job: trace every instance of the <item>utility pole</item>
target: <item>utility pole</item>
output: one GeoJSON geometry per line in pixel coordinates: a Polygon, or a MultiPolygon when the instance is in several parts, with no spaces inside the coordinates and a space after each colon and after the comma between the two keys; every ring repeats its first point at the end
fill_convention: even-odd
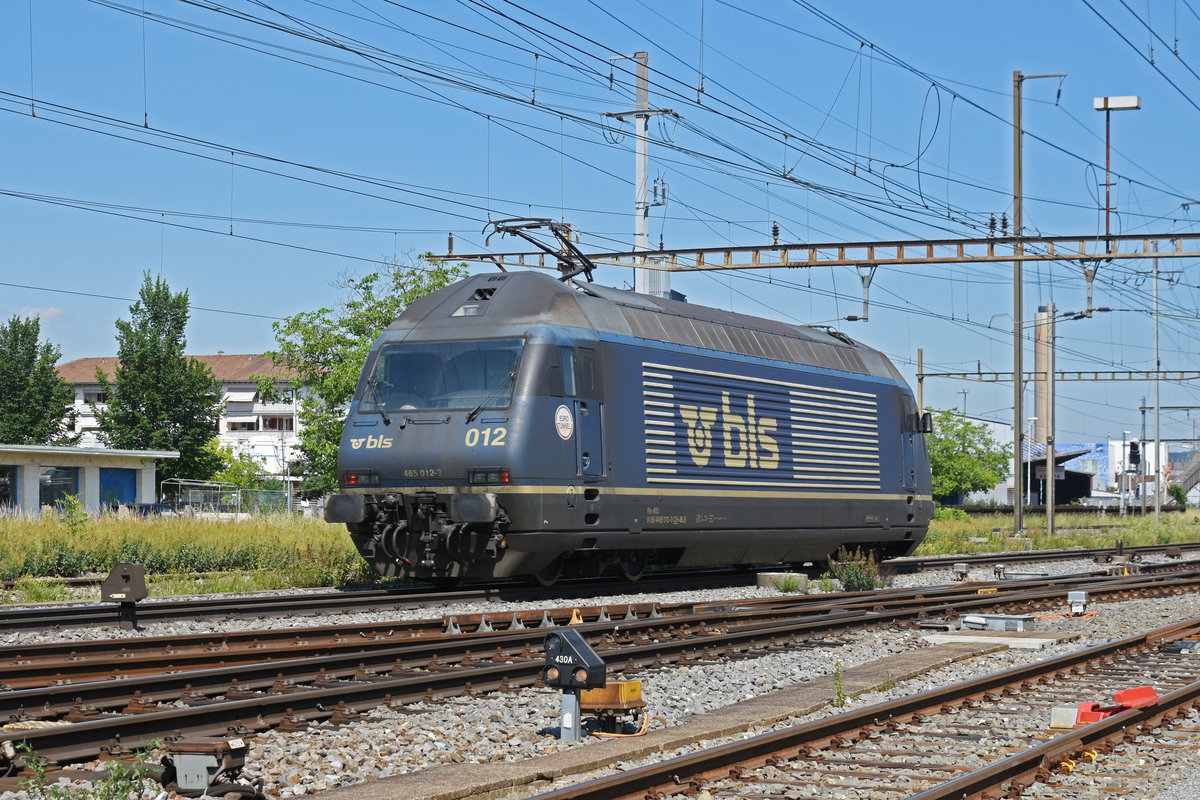
{"type": "MultiPolygon", "coordinates": [[[[1160,426],[1160,413],[1159,396],[1160,382],[1159,377],[1156,373],[1154,383],[1154,396],[1155,414],[1154,425],[1155,433],[1154,437],[1155,443],[1154,461],[1155,467],[1155,519],[1158,523],[1161,518],[1162,476],[1160,426]]],[[[1158,259],[1156,255],[1153,259],[1154,305],[1154,354],[1155,370],[1160,369],[1159,350],[1159,280],[1158,259]]],[[[1143,451],[1143,463],[1147,462],[1147,456],[1143,451]]],[[[1144,483],[1143,485],[1143,519],[1144,517],[1144,483]]],[[[1154,252],[1157,254],[1157,242],[1154,246],[1154,252]]]]}
{"type": "MultiPolygon", "coordinates": [[[[1014,435],[1016,439],[1015,453],[1023,453],[1023,415],[1022,402],[1023,392],[1022,287],[1022,261],[1023,245],[1019,239],[1022,233],[1022,112],[1021,91],[1024,75],[1019,71],[1013,71],[1013,143],[1014,195],[1013,199],[1014,223],[1014,234],[1019,238],[1014,246],[1013,274],[1013,331],[1014,435]]],[[[1021,537],[1023,533],[1023,509],[1021,501],[1021,470],[1014,469],[1014,537],[1021,537]]]]}
{"type": "MultiPolygon", "coordinates": [[[[652,205],[661,205],[665,203],[666,187],[664,183],[660,201],[656,185],[655,197],[652,203],[649,197],[648,132],[648,117],[658,115],[675,113],[666,109],[651,110],[649,106],[649,81],[648,52],[637,51],[631,56],[617,56],[621,59],[632,58],[636,63],[636,107],[633,112],[611,113],[606,115],[622,120],[628,116],[633,116],[635,123],[635,158],[636,166],[635,189],[635,223],[634,252],[649,252],[649,211],[652,205]]],[[[666,298],[670,293],[670,275],[668,271],[643,268],[635,268],[635,292],[666,298]]]]}
{"type": "MultiPolygon", "coordinates": [[[[1022,453],[1022,441],[1024,437],[1022,400],[1023,390],[1022,379],[1023,375],[1022,352],[1023,348],[1022,291],[1023,226],[1022,209],[1022,111],[1021,92],[1023,80],[1053,77],[1064,77],[1065,73],[1026,76],[1021,71],[1013,71],[1013,137],[1014,159],[1013,219],[1015,236],[1013,270],[1014,274],[1013,293],[1014,364],[1013,371],[1014,393],[1014,436],[1017,440],[1015,452],[1022,453]]],[[[1023,532],[1023,509],[1021,501],[1021,475],[1019,469],[1014,469],[1014,536],[1021,536],[1023,532]]]]}
{"type": "Polygon", "coordinates": [[[1056,344],[1055,315],[1056,311],[1054,302],[1047,304],[1048,316],[1047,322],[1048,328],[1047,334],[1048,340],[1047,361],[1046,412],[1048,419],[1046,430],[1046,468],[1047,472],[1046,491],[1046,530],[1048,538],[1054,536],[1055,531],[1054,524],[1056,469],[1055,444],[1055,384],[1054,377],[1056,344]]]}
{"type": "MultiPolygon", "coordinates": [[[[1138,467],[1138,485],[1140,489],[1140,508],[1141,518],[1145,520],[1146,509],[1145,482],[1144,478],[1145,470],[1145,466],[1149,459],[1147,449],[1143,447],[1142,457],[1138,467]]],[[[1144,446],[1146,440],[1146,419],[1145,396],[1141,398],[1140,412],[1141,410],[1141,429],[1140,440],[1144,446]]]]}

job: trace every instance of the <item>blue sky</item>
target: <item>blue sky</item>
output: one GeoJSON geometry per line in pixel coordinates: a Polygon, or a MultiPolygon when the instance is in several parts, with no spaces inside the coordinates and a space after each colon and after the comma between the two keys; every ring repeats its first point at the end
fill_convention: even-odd
{"type": "MultiPolygon", "coordinates": [[[[547,216],[574,224],[586,251],[632,248],[634,145],[628,126],[603,115],[633,107],[631,62],[610,57],[646,49],[652,70],[651,105],[680,115],[650,122],[651,176],[667,183],[669,201],[651,212],[651,242],[671,248],[766,244],[775,220],[783,242],[823,242],[984,235],[989,216],[1012,215],[1012,71],[1069,75],[1025,82],[1025,227],[1047,235],[1103,233],[1104,116],[1091,107],[1095,96],[1138,94],[1143,109],[1112,114],[1115,233],[1195,232],[1200,207],[1200,163],[1195,156],[1200,99],[1200,0],[974,3],[641,1],[551,2],[163,2],[11,1],[0,11],[0,316],[40,314],[44,333],[69,359],[115,353],[114,320],[125,316],[146,269],[191,294],[190,352],[259,352],[272,346],[271,320],[335,302],[337,276],[369,271],[382,260],[444,250],[453,231],[458,252],[482,250],[488,218],[547,216]]],[[[915,385],[917,348],[924,348],[927,371],[1011,370],[1011,267],[1000,265],[881,267],[872,282],[869,322],[844,321],[861,310],[861,286],[853,269],[823,267],[747,274],[675,274],[672,285],[694,302],[792,321],[830,324],[887,353],[915,385]]],[[[1150,265],[1125,261],[1100,268],[1093,304],[1122,310],[1059,324],[1058,367],[1065,370],[1144,370],[1153,368],[1150,265]]],[[[1153,399],[1148,383],[1069,383],[1058,386],[1060,441],[1093,441],[1140,429],[1139,398],[1153,399]]],[[[1196,370],[1199,269],[1193,260],[1162,260],[1160,348],[1163,369],[1196,370]]],[[[926,405],[966,408],[971,415],[1011,421],[1010,386],[928,379],[926,405]]],[[[1026,319],[1047,301],[1064,311],[1085,307],[1081,269],[1060,263],[1025,268],[1026,319]]],[[[1163,383],[1163,405],[1200,405],[1196,386],[1163,383]]],[[[1191,436],[1193,414],[1164,413],[1163,436],[1191,436]]],[[[597,279],[617,286],[631,282],[630,270],[608,269],[597,279]]],[[[518,240],[492,238],[493,250],[525,249],[518,240]]]]}

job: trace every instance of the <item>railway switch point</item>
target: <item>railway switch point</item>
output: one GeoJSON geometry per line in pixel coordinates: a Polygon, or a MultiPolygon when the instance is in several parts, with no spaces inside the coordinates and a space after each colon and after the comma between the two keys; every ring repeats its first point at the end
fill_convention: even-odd
{"type": "Polygon", "coordinates": [[[642,697],[642,685],[640,680],[607,681],[606,686],[582,690],[580,697],[582,713],[599,719],[602,732],[613,734],[619,732],[623,715],[634,715],[647,706],[642,697]]]}
{"type": "Polygon", "coordinates": [[[1080,590],[1068,592],[1067,600],[1071,616],[1078,616],[1082,615],[1086,612],[1088,601],[1088,591],[1080,590]]]}
{"type": "Polygon", "coordinates": [[[983,630],[1017,632],[1029,631],[1033,626],[1035,620],[1031,615],[965,615],[962,619],[962,629],[967,630],[983,630]]]}
{"type": "Polygon", "coordinates": [[[162,785],[166,788],[176,788],[190,794],[200,792],[202,796],[208,796],[208,789],[220,790],[228,787],[224,793],[251,788],[233,783],[244,767],[248,746],[242,738],[201,737],[169,741],[165,747],[167,755],[163,759],[162,785]]]}
{"type": "Polygon", "coordinates": [[[568,628],[564,628],[547,634],[544,641],[545,661],[541,676],[545,686],[562,689],[562,697],[560,721],[560,739],[577,742],[581,737],[581,690],[606,687],[606,664],[578,631],[568,628]]]}
{"type": "Polygon", "coordinates": [[[136,613],[136,603],[146,598],[148,594],[145,577],[145,565],[138,563],[121,563],[116,565],[101,585],[101,599],[105,602],[115,602],[119,604],[118,613],[119,626],[123,630],[132,630],[137,628],[136,613]]]}
{"type": "Polygon", "coordinates": [[[1026,571],[1021,571],[1007,572],[1006,577],[1010,580],[1038,580],[1048,578],[1048,573],[1044,572],[1026,571]]]}

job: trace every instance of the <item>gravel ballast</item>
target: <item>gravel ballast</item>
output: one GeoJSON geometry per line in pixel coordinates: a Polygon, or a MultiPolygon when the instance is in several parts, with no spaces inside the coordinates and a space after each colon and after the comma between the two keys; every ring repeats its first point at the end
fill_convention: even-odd
{"type": "MultiPolygon", "coordinates": [[[[297,733],[268,732],[252,737],[244,779],[263,779],[269,797],[308,796],[333,788],[389,776],[409,774],[444,764],[511,762],[587,745],[556,739],[560,697],[555,690],[525,688],[518,691],[374,710],[342,728],[320,727],[297,733]]],[[[677,725],[689,715],[710,713],[733,703],[824,675],[921,646],[921,632],[913,630],[861,630],[809,643],[805,648],[749,659],[648,671],[634,677],[641,679],[652,729],[677,725]]],[[[1183,620],[1200,617],[1200,596],[1188,595],[1167,602],[1157,599],[1095,605],[1096,616],[1039,621],[1037,629],[1079,634],[1079,640],[1037,651],[1009,650],[958,663],[903,682],[887,692],[873,692],[850,700],[851,707],[869,705],[1047,658],[1183,620]]],[[[526,606],[502,601],[405,612],[346,614],[270,620],[271,627],[300,627],[317,624],[376,624],[390,620],[428,618],[448,614],[488,613],[494,617],[526,606]]],[[[775,588],[741,588],[652,595],[626,595],[588,601],[588,605],[654,602],[709,602],[780,595],[775,588]]],[[[136,635],[154,636],[264,627],[264,620],[226,620],[218,622],[192,621],[149,624],[136,635]]],[[[895,576],[890,584],[899,587],[948,584],[955,577],[947,572],[895,576]]],[[[53,640],[107,638],[118,631],[88,628],[53,632],[53,640]]],[[[1039,565],[1039,571],[1061,574],[1095,569],[1091,560],[1039,565]]],[[[40,641],[38,635],[20,631],[0,637],[5,645],[40,641]]],[[[0,800],[31,800],[24,792],[6,792],[0,800]]],[[[1175,792],[1184,787],[1181,768],[1172,772],[1175,792]]],[[[532,788],[510,795],[514,800],[537,792],[532,788]]],[[[564,601],[537,605],[569,607],[578,603],[564,601]]],[[[1172,800],[1200,794],[1164,794],[1172,800]]],[[[1144,787],[1146,797],[1165,787],[1144,787]]],[[[146,797],[167,796],[154,791],[146,797]]]]}

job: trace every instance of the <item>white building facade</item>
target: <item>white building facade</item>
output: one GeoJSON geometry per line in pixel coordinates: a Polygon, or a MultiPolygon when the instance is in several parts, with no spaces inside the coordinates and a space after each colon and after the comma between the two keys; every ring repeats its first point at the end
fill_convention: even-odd
{"type": "MultiPolygon", "coordinates": [[[[230,446],[235,454],[251,456],[269,474],[282,476],[290,474],[292,461],[296,458],[299,427],[298,404],[286,372],[264,355],[219,353],[215,355],[189,356],[206,364],[221,384],[223,406],[215,435],[222,446],[230,446]],[[258,377],[271,377],[277,395],[287,399],[265,403],[258,390],[258,377]]],[[[114,357],[77,359],[58,365],[58,374],[75,388],[75,409],[78,413],[75,431],[83,435],[78,446],[85,448],[104,447],[98,436],[99,428],[91,403],[104,407],[107,398],[95,376],[99,368],[111,383],[118,361],[114,357]]]]}

